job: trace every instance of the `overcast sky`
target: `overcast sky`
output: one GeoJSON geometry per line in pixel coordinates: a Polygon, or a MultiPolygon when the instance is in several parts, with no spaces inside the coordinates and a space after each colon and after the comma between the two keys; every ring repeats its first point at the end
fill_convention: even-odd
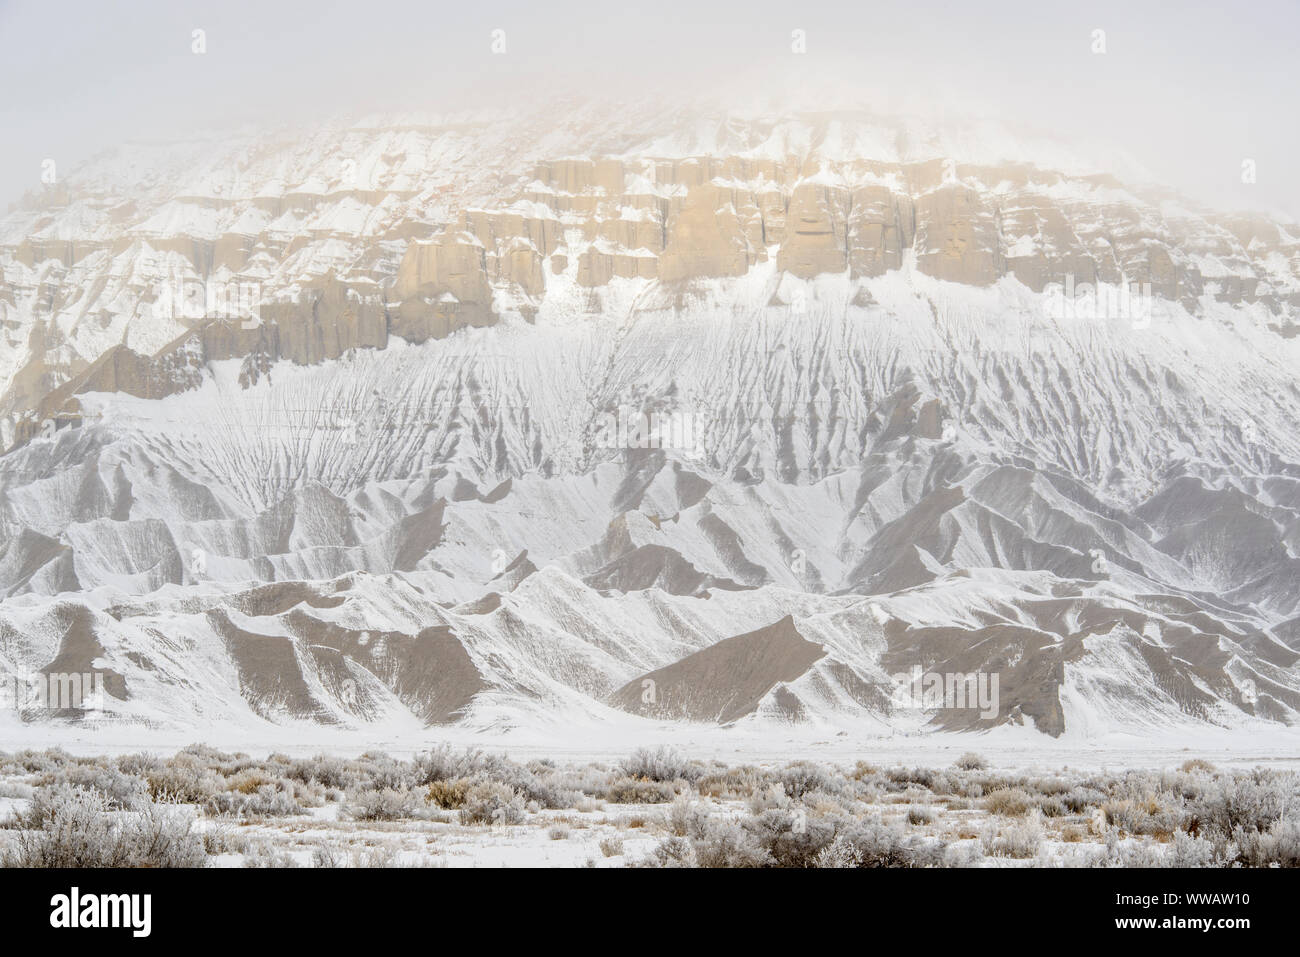
{"type": "Polygon", "coordinates": [[[799,65],[835,64],[854,84],[895,98],[916,90],[928,98],[972,104],[1101,151],[1112,147],[1132,155],[1162,180],[1216,205],[1254,207],[1299,217],[1300,69],[1295,52],[1300,30],[1300,4],[1294,0],[1253,0],[1248,4],[1125,2],[907,2],[660,0],[651,4],[567,0],[449,4],[435,0],[367,0],[359,3],[258,0],[75,0],[61,3],[0,1],[0,204],[39,184],[42,159],[55,158],[61,170],[123,140],[372,109],[449,108],[473,91],[574,86],[600,92],[616,88],[666,92],[686,77],[694,90],[741,75],[787,83],[792,29],[806,30],[807,52],[799,65]],[[491,32],[505,30],[507,55],[493,56],[491,32]],[[1242,160],[1255,160],[1257,183],[1241,183],[1242,160]],[[190,52],[194,29],[206,31],[207,53],[190,52]],[[1093,53],[1093,30],[1105,30],[1105,54],[1093,53]]]}

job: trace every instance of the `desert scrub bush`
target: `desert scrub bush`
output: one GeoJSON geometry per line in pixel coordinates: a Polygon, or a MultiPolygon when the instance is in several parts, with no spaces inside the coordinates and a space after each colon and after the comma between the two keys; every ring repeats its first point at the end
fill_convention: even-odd
{"type": "Polygon", "coordinates": [[[42,773],[51,772],[73,761],[73,757],[59,747],[40,751],[26,749],[13,755],[10,760],[21,767],[27,773],[42,773]]]}
{"type": "Polygon", "coordinates": [[[621,856],[624,852],[624,842],[622,838],[616,835],[613,835],[600,839],[599,846],[603,856],[607,858],[617,856],[621,856]]]}
{"type": "Polygon", "coordinates": [[[1186,761],[1180,766],[1180,770],[1185,773],[1191,773],[1199,771],[1210,774],[1216,773],[1216,767],[1211,763],[1203,759],[1195,758],[1186,761]]]}
{"type": "Polygon", "coordinates": [[[832,775],[827,768],[809,761],[798,761],[787,765],[778,772],[778,780],[788,795],[796,800],[813,791],[836,793],[844,789],[846,782],[838,774],[832,775]]]}
{"type": "Polygon", "coordinates": [[[1184,817],[1181,807],[1167,803],[1168,796],[1150,796],[1142,799],[1111,801],[1101,806],[1107,825],[1120,828],[1122,832],[1135,835],[1149,835],[1167,839],[1181,827],[1184,817]]]}
{"type": "Polygon", "coordinates": [[[1186,829],[1190,834],[1225,841],[1239,829],[1245,832],[1265,832],[1290,812],[1300,811],[1297,805],[1297,779],[1294,774],[1258,769],[1249,773],[1219,775],[1199,799],[1189,802],[1186,829]]]}
{"type": "Polygon", "coordinates": [[[1065,803],[1060,797],[1052,796],[1040,798],[1037,804],[1038,808],[1045,818],[1060,818],[1068,815],[1069,811],[1065,803]]]}
{"type": "Polygon", "coordinates": [[[463,825],[484,824],[517,824],[523,821],[525,812],[523,798],[508,785],[493,781],[480,781],[470,787],[459,813],[460,821],[463,825]]]}
{"type": "Polygon", "coordinates": [[[943,851],[940,865],[946,868],[973,868],[981,865],[986,859],[978,842],[964,843],[948,845],[943,851]]]}
{"type": "Polygon", "coordinates": [[[847,839],[844,834],[840,834],[829,844],[818,851],[813,860],[813,866],[818,868],[831,869],[857,868],[861,866],[862,858],[862,853],[853,842],[847,839]]]}
{"type": "Polygon", "coordinates": [[[1158,846],[1132,840],[1122,841],[1114,830],[1107,833],[1104,849],[1101,853],[1086,860],[1085,866],[1097,868],[1149,868],[1158,867],[1166,862],[1166,855],[1158,846]]]}
{"type": "Polygon", "coordinates": [[[359,764],[326,755],[318,755],[309,759],[300,759],[292,762],[285,771],[285,777],[307,784],[315,783],[327,789],[351,790],[359,783],[362,776],[359,764]]]}
{"type": "MultiPolygon", "coordinates": [[[[22,800],[30,800],[35,790],[34,786],[20,782],[0,780],[0,798],[12,798],[22,800]]],[[[0,822],[0,828],[4,823],[0,822]]]]}
{"type": "Polygon", "coordinates": [[[1000,788],[989,793],[985,796],[983,803],[985,810],[992,814],[1011,817],[1019,817],[1028,814],[1030,810],[1036,807],[1036,802],[1024,791],[1017,788],[1000,788]]]}
{"type": "Polygon", "coordinates": [[[967,752],[962,755],[954,762],[954,766],[960,770],[969,771],[973,771],[984,770],[988,768],[988,764],[985,758],[974,752],[967,752]]]}
{"type": "Polygon", "coordinates": [[[637,862],[635,866],[667,868],[689,868],[698,866],[693,845],[689,840],[679,837],[670,837],[660,842],[654,849],[650,857],[637,862]]]}
{"type": "Polygon", "coordinates": [[[1272,824],[1267,831],[1249,830],[1238,828],[1234,831],[1233,840],[1236,850],[1235,862],[1244,866],[1259,867],[1300,867],[1300,821],[1292,819],[1280,819],[1272,824]]]}
{"type": "Polygon", "coordinates": [[[248,851],[250,844],[250,839],[245,835],[228,826],[209,826],[200,835],[205,853],[212,856],[227,854],[242,854],[248,851]]]}
{"type": "Polygon", "coordinates": [[[908,809],[907,818],[908,823],[914,826],[930,825],[935,819],[935,812],[928,807],[914,806],[908,809]]]}
{"type": "Polygon", "coordinates": [[[336,799],[331,797],[331,793],[318,783],[305,784],[285,777],[275,779],[277,785],[281,788],[303,809],[321,807],[331,800],[342,801],[346,799],[346,794],[342,792],[333,792],[341,795],[336,799]]]}
{"type": "Polygon", "coordinates": [[[236,754],[224,752],[212,746],[200,742],[191,744],[181,749],[177,754],[190,756],[206,766],[212,768],[235,760],[236,754]]]}
{"type": "Polygon", "coordinates": [[[266,817],[282,817],[303,814],[304,810],[293,798],[289,792],[276,785],[261,785],[252,794],[238,791],[221,791],[209,796],[203,803],[204,811],[213,816],[227,817],[236,816],[244,819],[266,817]]]}
{"type": "Polygon", "coordinates": [[[804,794],[800,802],[809,813],[823,815],[849,814],[855,815],[864,810],[866,806],[852,792],[838,793],[829,793],[821,791],[813,791],[804,794]]]}
{"type": "Polygon", "coordinates": [[[937,774],[933,769],[914,767],[910,768],[896,767],[888,770],[885,774],[889,790],[894,791],[903,791],[916,788],[931,791],[937,774]]]}
{"type": "Polygon", "coordinates": [[[926,803],[932,794],[926,789],[914,785],[910,785],[903,790],[893,792],[884,797],[882,803],[898,805],[907,805],[917,803],[926,803]]]}
{"type": "Polygon", "coordinates": [[[631,777],[621,777],[612,782],[604,796],[607,802],[617,804],[654,804],[665,803],[674,799],[676,792],[670,783],[631,777]]]}
{"type": "Polygon", "coordinates": [[[37,825],[21,831],[6,849],[0,863],[3,867],[95,867],[199,867],[206,863],[202,840],[193,832],[191,815],[178,809],[150,805],[140,812],[112,812],[102,793],[60,784],[52,788],[40,789],[25,823],[37,825]]]}
{"type": "Polygon", "coordinates": [[[824,866],[897,867],[929,866],[940,862],[945,845],[941,843],[930,844],[906,835],[900,825],[884,823],[877,819],[861,821],[843,814],[808,815],[801,807],[794,810],[770,809],[738,823],[709,818],[699,835],[690,839],[693,859],[702,867],[776,867],[795,868],[824,866]]]}
{"type": "Polygon", "coordinates": [[[158,757],[141,753],[132,753],[118,756],[115,762],[116,768],[124,774],[143,779],[147,779],[148,775],[162,766],[162,761],[158,757]]]}
{"type": "Polygon", "coordinates": [[[744,822],[745,829],[752,833],[773,864],[782,867],[812,867],[818,853],[833,842],[846,827],[850,819],[837,816],[813,816],[800,809],[795,811],[769,810],[744,822]]]}
{"type": "Polygon", "coordinates": [[[1216,866],[1219,862],[1215,846],[1211,841],[1195,837],[1180,831],[1175,834],[1161,862],[1163,866],[1177,868],[1200,868],[1216,866]]]}
{"type": "Polygon", "coordinates": [[[212,796],[224,790],[223,782],[216,773],[199,764],[190,757],[178,754],[169,761],[149,772],[146,781],[151,799],[156,802],[165,799],[173,803],[203,804],[212,796]]]}
{"type": "Polygon", "coordinates": [[[662,746],[656,749],[639,748],[619,764],[624,775],[632,778],[656,782],[672,782],[677,780],[696,781],[704,774],[703,767],[691,764],[684,756],[674,749],[667,746],[662,746]]]}
{"type": "Polygon", "coordinates": [[[774,783],[765,788],[756,789],[750,796],[747,805],[751,814],[757,815],[769,809],[781,809],[789,807],[792,801],[782,784],[774,783]]]}
{"type": "Polygon", "coordinates": [[[1021,859],[1031,858],[1037,855],[1043,836],[1043,830],[1039,814],[1036,809],[1023,820],[1009,825],[999,831],[991,826],[981,835],[981,844],[985,853],[994,856],[1021,859]]]}
{"type": "Polygon", "coordinates": [[[361,792],[347,809],[348,818],[360,821],[387,821],[407,819],[416,816],[419,805],[413,792],[388,788],[361,792]]]}
{"type": "Polygon", "coordinates": [[[512,764],[507,772],[497,779],[518,791],[527,801],[536,803],[543,808],[554,809],[571,809],[581,797],[581,792],[562,785],[560,777],[552,772],[540,775],[524,767],[512,764]]]}
{"type": "Polygon", "coordinates": [[[429,785],[437,782],[467,779],[474,781],[491,781],[503,784],[522,795],[523,799],[548,809],[565,809],[571,807],[584,792],[568,785],[569,777],[556,769],[549,761],[533,761],[526,767],[503,757],[485,755],[477,750],[456,751],[448,746],[443,745],[415,758],[412,780],[418,785],[429,785]]]}
{"type": "Polygon", "coordinates": [[[707,830],[691,841],[692,857],[696,866],[710,868],[751,868],[772,866],[776,863],[771,854],[763,845],[760,836],[752,828],[727,821],[713,821],[708,824],[707,830]]]}
{"type": "Polygon", "coordinates": [[[555,841],[568,839],[571,832],[569,827],[564,824],[560,823],[551,826],[547,831],[548,839],[555,841]]]}
{"type": "Polygon", "coordinates": [[[337,844],[326,842],[320,842],[313,847],[311,861],[312,868],[341,868],[348,865],[348,856],[346,850],[337,844]]]}
{"type": "Polygon", "coordinates": [[[277,847],[268,841],[251,842],[243,856],[242,866],[246,868],[289,869],[298,867],[298,861],[285,849],[277,847]]]}
{"type": "Polygon", "coordinates": [[[413,764],[397,760],[382,752],[366,752],[358,761],[358,770],[367,782],[369,787],[375,790],[392,790],[396,791],[409,790],[417,785],[417,771],[413,764]]]}
{"type": "Polygon", "coordinates": [[[556,788],[571,792],[576,795],[575,801],[584,796],[591,798],[602,797],[608,788],[611,776],[607,769],[600,768],[592,765],[579,768],[558,770],[550,773],[547,777],[547,782],[556,788]]]}
{"type": "Polygon", "coordinates": [[[1062,799],[1066,807],[1071,813],[1078,814],[1086,813],[1089,809],[1102,806],[1107,800],[1107,796],[1103,791],[1087,786],[1076,786],[1063,795],[1062,799]]]}
{"type": "Polygon", "coordinates": [[[884,822],[876,817],[849,824],[841,834],[857,853],[857,866],[867,868],[896,867],[931,867],[941,865],[948,846],[943,841],[927,842],[916,836],[907,834],[900,824],[884,822]]]}
{"type": "Polygon", "coordinates": [[[1087,829],[1077,824],[1070,824],[1061,829],[1060,836],[1061,841],[1067,843],[1079,843],[1084,841],[1088,835],[1087,829]]]}
{"type": "Polygon", "coordinates": [[[331,843],[319,843],[312,849],[311,866],[317,868],[390,868],[399,866],[397,850],[390,846],[381,846],[350,850],[331,843]]]}
{"type": "Polygon", "coordinates": [[[684,795],[676,799],[670,807],[666,823],[671,834],[678,836],[700,837],[706,829],[709,818],[708,811],[684,795]]]}
{"type": "Polygon", "coordinates": [[[430,783],[427,790],[426,801],[446,810],[457,810],[463,806],[471,784],[468,779],[461,778],[454,780],[437,780],[430,783]]]}
{"type": "Polygon", "coordinates": [[[1046,778],[1034,778],[1026,783],[1026,789],[1040,795],[1050,797],[1055,796],[1059,797],[1069,793],[1072,789],[1073,785],[1065,779],[1060,777],[1048,777],[1046,778]]]}
{"type": "Polygon", "coordinates": [[[247,795],[255,793],[258,789],[264,786],[277,784],[278,780],[272,777],[259,768],[246,768],[227,777],[225,783],[225,790],[247,795]]]}
{"type": "Polygon", "coordinates": [[[695,784],[700,795],[718,798],[733,797],[741,798],[746,797],[770,784],[770,775],[760,769],[749,765],[722,768],[714,767],[707,768],[695,784]]]}
{"type": "Polygon", "coordinates": [[[502,759],[487,755],[477,749],[466,749],[458,751],[449,745],[444,744],[414,758],[413,776],[417,784],[426,785],[434,782],[473,777],[482,774],[492,776],[505,763],[502,759]]]}
{"type": "Polygon", "coordinates": [[[37,784],[47,787],[63,784],[98,792],[103,796],[110,810],[141,810],[150,803],[149,789],[144,781],[114,768],[95,764],[68,764],[55,771],[45,773],[37,784]]]}

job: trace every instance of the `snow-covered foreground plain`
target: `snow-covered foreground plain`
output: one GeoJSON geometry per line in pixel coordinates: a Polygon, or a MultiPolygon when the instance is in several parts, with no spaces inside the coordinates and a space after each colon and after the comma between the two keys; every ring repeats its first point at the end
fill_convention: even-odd
{"type": "Polygon", "coordinates": [[[0,863],[7,867],[237,867],[492,867],[496,866],[799,867],[1208,867],[1300,865],[1300,776],[1292,769],[1219,767],[1199,754],[1159,770],[1098,770],[1076,766],[1017,770],[994,767],[984,754],[931,751],[920,767],[883,759],[831,762],[815,756],[757,762],[688,758],[674,747],[640,748],[615,760],[513,760],[489,752],[443,745],[405,760],[373,750],[358,756],[272,754],[260,758],[195,744],[164,757],[139,753],[79,757],[59,749],[0,753],[0,863]]]}
{"type": "Polygon", "coordinates": [[[1300,733],[1261,722],[1249,728],[1217,729],[1193,724],[1146,729],[1139,733],[1114,729],[1090,736],[1066,734],[1054,739],[1027,728],[1001,728],[985,733],[882,733],[877,725],[860,731],[792,724],[757,723],[728,727],[628,719],[619,723],[575,722],[563,725],[540,720],[528,727],[513,727],[491,732],[463,727],[340,730],[303,723],[280,726],[262,723],[212,728],[202,736],[183,730],[161,730],[132,725],[91,726],[83,722],[21,723],[8,714],[0,714],[0,751],[59,748],[78,755],[115,756],[137,752],[168,756],[200,740],[214,747],[264,758],[276,752],[303,758],[324,753],[352,758],[373,750],[406,759],[444,744],[522,760],[545,759],[561,762],[618,761],[635,749],[669,746],[697,760],[768,765],[803,759],[851,765],[860,760],[886,765],[946,766],[961,754],[975,749],[1000,769],[1030,771],[1064,767],[1097,770],[1159,770],[1174,767],[1191,758],[1203,758],[1222,768],[1300,768],[1300,733]]]}

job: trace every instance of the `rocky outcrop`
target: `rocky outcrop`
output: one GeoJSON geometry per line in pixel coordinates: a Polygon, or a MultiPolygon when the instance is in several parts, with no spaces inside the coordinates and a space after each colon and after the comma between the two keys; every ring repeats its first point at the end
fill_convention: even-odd
{"type": "Polygon", "coordinates": [[[915,245],[918,268],[927,274],[943,280],[973,285],[990,285],[1003,275],[1005,268],[996,209],[974,190],[961,185],[951,185],[938,188],[916,199],[916,232],[915,245]]]}
{"type": "Polygon", "coordinates": [[[902,265],[904,252],[911,246],[915,227],[911,197],[896,193],[882,186],[869,185],[857,188],[852,191],[848,228],[848,261],[852,278],[879,276],[902,265]]]}
{"type": "Polygon", "coordinates": [[[725,191],[709,185],[700,185],[691,189],[682,206],[669,221],[667,245],[660,260],[660,277],[665,283],[696,278],[736,276],[743,275],[752,263],[750,246],[742,230],[735,208],[725,191]]]}
{"type": "MultiPolygon", "coordinates": [[[[0,347],[17,357],[0,365],[0,431],[7,440],[63,408],[50,394],[89,372],[94,381],[153,396],[194,375],[196,359],[243,358],[242,381],[257,382],[280,357],[309,364],[358,348],[383,348],[390,333],[418,343],[516,315],[532,321],[552,298],[594,312],[619,300],[600,291],[614,282],[630,286],[639,308],[686,308],[697,281],[737,279],[774,257],[777,271],[804,280],[847,273],[846,301],[855,306],[872,302],[866,281],[914,262],[920,273],[950,282],[986,286],[1009,274],[1039,293],[1051,286],[1129,283],[1199,314],[1208,301],[1265,306],[1268,327],[1284,338],[1300,335],[1300,237],[1294,225],[1263,215],[1213,213],[1159,190],[1133,190],[1106,174],[1072,175],[1022,162],[970,163],[938,155],[915,161],[901,145],[892,159],[877,116],[828,114],[782,118],[783,139],[750,118],[730,117],[716,146],[684,154],[658,130],[618,140],[579,136],[570,155],[507,154],[491,162],[465,161],[484,145],[475,127],[350,130],[332,153],[311,142],[243,147],[229,159],[240,175],[224,182],[220,163],[194,183],[182,176],[147,185],[118,183],[113,166],[36,193],[0,222],[0,347]],[[262,322],[206,308],[181,316],[160,307],[159,292],[176,275],[195,288],[257,288],[262,322]],[[375,145],[376,170],[341,177],[336,152],[363,143],[375,145]],[[164,370],[144,361],[188,329],[200,336],[164,370]],[[851,147],[860,125],[875,146],[855,156],[851,147]]],[[[804,293],[785,283],[769,293],[772,305],[790,305],[804,293]]],[[[551,118],[539,121],[534,143],[558,129],[551,118]]]]}
{"type": "Polygon", "coordinates": [[[845,209],[844,191],[833,191],[826,187],[806,184],[795,188],[791,198],[778,260],[779,268],[802,278],[810,278],[819,274],[844,272],[847,260],[845,209]]]}
{"type": "Polygon", "coordinates": [[[431,242],[416,242],[409,245],[398,269],[394,290],[401,303],[395,312],[391,332],[415,342],[444,337],[462,327],[490,325],[495,321],[484,246],[473,236],[462,232],[444,233],[431,242]]]}

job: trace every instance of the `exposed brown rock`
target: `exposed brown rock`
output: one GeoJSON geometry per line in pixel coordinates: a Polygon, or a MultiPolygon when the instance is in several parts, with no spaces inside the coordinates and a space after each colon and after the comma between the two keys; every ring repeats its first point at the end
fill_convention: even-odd
{"type": "Polygon", "coordinates": [[[699,277],[739,276],[745,273],[751,264],[750,251],[734,209],[724,192],[713,186],[698,186],[691,189],[682,207],[669,222],[667,244],[660,261],[660,278],[668,282],[699,277]]]}
{"type": "Polygon", "coordinates": [[[1004,272],[1004,262],[995,211],[985,204],[978,193],[960,184],[940,187],[916,200],[916,247],[918,269],[939,279],[974,285],[992,285],[1004,272]]]}
{"type": "Polygon", "coordinates": [[[825,186],[801,185],[794,190],[787,215],[786,228],[778,259],[779,268],[803,278],[810,278],[821,273],[842,272],[846,264],[845,220],[842,191],[833,191],[825,186]]]}
{"type": "Polygon", "coordinates": [[[776,685],[796,680],[826,654],[822,646],[806,641],[798,632],[790,615],[768,627],[722,640],[671,665],[642,675],[620,688],[608,699],[612,705],[639,715],[726,724],[754,711],[763,699],[776,685]]]}

